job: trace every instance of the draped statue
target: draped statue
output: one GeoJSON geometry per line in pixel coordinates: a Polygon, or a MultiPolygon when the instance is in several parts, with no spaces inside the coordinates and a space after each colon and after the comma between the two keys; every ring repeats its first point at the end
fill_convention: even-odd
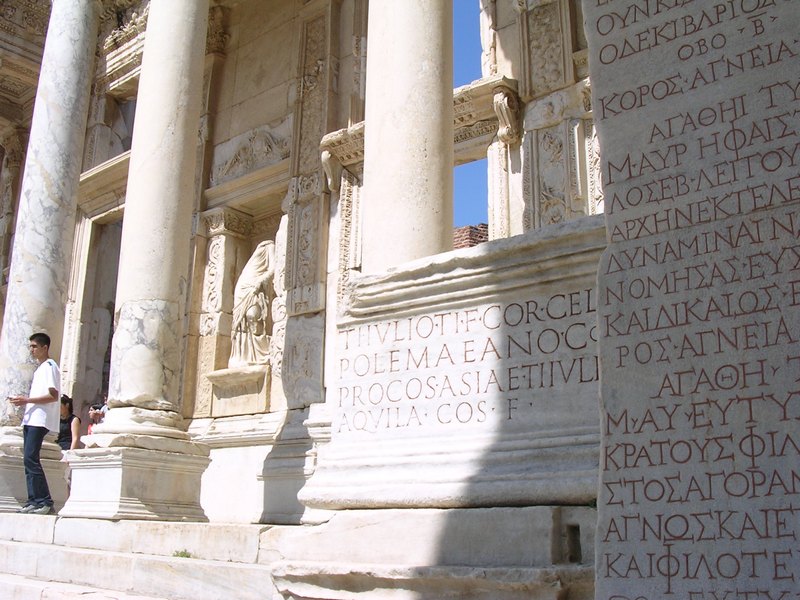
{"type": "Polygon", "coordinates": [[[274,242],[269,240],[260,243],[246,264],[235,285],[231,341],[232,345],[230,358],[228,364],[229,368],[268,363],[272,328],[270,302],[273,297],[274,261],[274,242]]]}

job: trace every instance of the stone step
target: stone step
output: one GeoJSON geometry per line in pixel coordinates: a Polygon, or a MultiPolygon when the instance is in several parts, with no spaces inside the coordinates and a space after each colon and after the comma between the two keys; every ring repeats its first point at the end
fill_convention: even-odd
{"type": "Polygon", "coordinates": [[[145,596],[107,589],[95,586],[89,586],[57,582],[43,581],[25,578],[17,575],[0,574],[0,598],[7,600],[170,600],[163,597],[145,596]]]}
{"type": "Polygon", "coordinates": [[[127,593],[167,598],[171,600],[217,600],[221,598],[235,598],[242,600],[272,598],[273,585],[270,570],[267,566],[189,558],[169,557],[76,548],[46,544],[0,541],[0,572],[16,574],[29,579],[51,582],[70,583],[85,586],[99,586],[127,593]]]}
{"type": "Polygon", "coordinates": [[[259,538],[264,526],[128,521],[115,522],[85,519],[71,519],[49,516],[0,514],[0,573],[16,575],[35,583],[30,596],[42,600],[51,596],[35,595],[35,584],[54,582],[173,600],[216,600],[226,598],[262,600],[272,598],[276,593],[268,565],[258,563],[259,538]]]}
{"type": "Polygon", "coordinates": [[[0,540],[42,543],[73,547],[129,553],[141,553],[172,557],[176,552],[187,553],[195,558],[246,563],[257,563],[261,536],[270,526],[263,525],[194,523],[122,520],[116,521],[76,518],[60,518],[54,515],[27,515],[11,513],[0,513],[0,540]]]}

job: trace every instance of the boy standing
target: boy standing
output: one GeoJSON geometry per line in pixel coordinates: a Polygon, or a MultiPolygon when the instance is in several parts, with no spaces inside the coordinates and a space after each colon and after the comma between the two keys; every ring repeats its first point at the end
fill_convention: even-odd
{"type": "Polygon", "coordinates": [[[44,333],[34,333],[30,338],[29,351],[39,365],[34,373],[28,397],[18,396],[10,398],[10,402],[16,406],[25,405],[25,411],[23,419],[23,453],[28,495],[27,503],[18,511],[23,513],[46,514],[52,512],[53,503],[40,457],[40,452],[45,435],[50,431],[57,431],[59,426],[60,408],[58,400],[60,396],[60,373],[57,363],[49,357],[50,337],[44,333]]]}

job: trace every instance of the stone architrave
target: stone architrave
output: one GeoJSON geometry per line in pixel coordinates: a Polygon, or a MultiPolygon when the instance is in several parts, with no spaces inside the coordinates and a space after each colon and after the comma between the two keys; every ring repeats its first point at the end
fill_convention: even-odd
{"type": "Polygon", "coordinates": [[[86,448],[69,456],[73,472],[73,490],[61,514],[80,517],[185,520],[206,520],[199,502],[200,478],[208,463],[208,446],[192,442],[181,425],[180,390],[183,327],[193,210],[204,55],[208,13],[208,0],[151,0],[132,143],[122,235],[116,304],[116,327],[112,345],[108,416],[84,441],[86,448]]]}
{"type": "Polygon", "coordinates": [[[794,1],[660,2],[591,0],[583,2],[604,187],[608,248],[601,261],[598,292],[603,433],[596,556],[597,600],[711,600],[715,598],[795,598],[800,588],[800,470],[800,278],[798,274],[800,223],[800,35],[800,13],[794,1]]]}
{"type": "MultiPolygon", "coordinates": [[[[54,2],[43,55],[22,182],[0,343],[0,430],[0,469],[12,468],[20,455],[22,443],[20,416],[4,399],[10,395],[27,394],[36,366],[29,354],[29,336],[36,331],[46,331],[52,338],[50,354],[58,360],[62,341],[68,278],[71,261],[78,182],[90,90],[90,81],[99,22],[98,5],[94,0],[77,0],[73,2],[54,2]]],[[[17,481],[19,487],[4,498],[2,504],[13,508],[13,496],[18,502],[26,499],[24,477],[16,479],[2,475],[5,481],[17,481]]],[[[46,469],[51,459],[57,465],[59,449],[47,441],[42,452],[46,469]]]]}

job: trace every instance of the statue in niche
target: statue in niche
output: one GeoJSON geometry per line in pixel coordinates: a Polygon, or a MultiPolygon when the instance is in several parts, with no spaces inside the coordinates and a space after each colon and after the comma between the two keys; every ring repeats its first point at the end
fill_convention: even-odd
{"type": "Polygon", "coordinates": [[[267,364],[269,355],[272,329],[270,303],[273,296],[274,262],[274,241],[268,240],[260,243],[246,264],[235,285],[231,341],[232,345],[228,367],[232,368],[253,365],[267,364]]]}

